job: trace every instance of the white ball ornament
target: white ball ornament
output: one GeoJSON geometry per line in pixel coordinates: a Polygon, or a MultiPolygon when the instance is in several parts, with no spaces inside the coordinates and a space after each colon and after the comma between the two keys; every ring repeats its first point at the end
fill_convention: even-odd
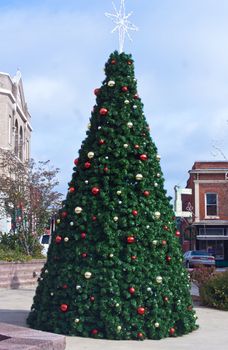
{"type": "Polygon", "coordinates": [[[133,127],[133,123],[132,122],[128,122],[127,124],[128,128],[132,128],[133,127]]]}
{"type": "Polygon", "coordinates": [[[75,323],[79,323],[80,321],[80,319],[76,318],[75,321],[75,323]]]}
{"type": "Polygon", "coordinates": [[[76,207],[75,209],[75,213],[78,214],[80,214],[81,213],[83,209],[80,207],[76,207]]]}
{"type": "Polygon", "coordinates": [[[143,179],[143,175],[141,174],[137,174],[135,178],[137,179],[135,180],[141,181],[143,179]]]}
{"type": "Polygon", "coordinates": [[[157,322],[155,322],[154,326],[156,327],[154,328],[159,328],[160,324],[157,322]]]}
{"type": "Polygon", "coordinates": [[[118,303],[117,302],[115,306],[118,307],[121,305],[118,303]]]}
{"type": "Polygon", "coordinates": [[[86,279],[90,279],[92,275],[92,273],[88,271],[87,272],[86,271],[84,275],[86,279]]]}
{"type": "Polygon", "coordinates": [[[118,217],[116,216],[112,219],[116,222],[118,221],[118,217]]]}
{"type": "Polygon", "coordinates": [[[108,155],[107,157],[106,155],[105,159],[109,159],[108,155]]]}
{"type": "Polygon", "coordinates": [[[157,173],[157,177],[160,178],[161,174],[159,173],[157,173]]]}
{"type": "Polygon", "coordinates": [[[121,331],[122,327],[121,326],[117,326],[117,330],[118,332],[121,331]]]}
{"type": "Polygon", "coordinates": [[[129,145],[127,144],[122,145],[125,147],[123,148],[128,148],[129,145]]]}
{"type": "Polygon", "coordinates": [[[154,214],[155,218],[158,219],[160,218],[161,214],[160,212],[156,211],[154,214]]]}
{"type": "Polygon", "coordinates": [[[52,292],[49,294],[52,296],[55,294],[52,292]]]}
{"type": "Polygon", "coordinates": [[[88,180],[85,180],[85,184],[88,184],[88,180]]]}
{"type": "Polygon", "coordinates": [[[74,226],[74,222],[70,222],[70,226],[74,226]]]}
{"type": "Polygon", "coordinates": [[[158,242],[157,240],[153,240],[152,243],[155,247],[156,246],[158,242]]]}
{"type": "Polygon", "coordinates": [[[88,123],[87,128],[90,129],[91,127],[91,123],[88,123]]]}
{"type": "Polygon", "coordinates": [[[94,152],[91,151],[90,153],[89,151],[87,155],[89,159],[92,159],[94,156],[94,152]]]}
{"type": "Polygon", "coordinates": [[[147,289],[148,292],[151,292],[152,289],[149,287],[147,289]]]}
{"type": "Polygon", "coordinates": [[[129,100],[125,100],[124,102],[127,106],[130,102],[129,100]]]}
{"type": "Polygon", "coordinates": [[[114,254],[111,253],[109,256],[111,258],[113,258],[114,254]]]}
{"type": "Polygon", "coordinates": [[[163,279],[162,278],[161,276],[157,276],[156,278],[156,282],[159,284],[161,284],[163,279]]]}
{"type": "Polygon", "coordinates": [[[81,288],[81,286],[80,285],[76,285],[76,290],[80,290],[81,288]]]}
{"type": "Polygon", "coordinates": [[[122,192],[119,190],[117,191],[117,195],[121,195],[122,192]]]}
{"type": "Polygon", "coordinates": [[[156,187],[158,187],[158,183],[155,182],[154,185],[156,187]]]}
{"type": "Polygon", "coordinates": [[[111,87],[113,87],[115,85],[115,81],[111,80],[108,82],[108,86],[111,87]]]}
{"type": "Polygon", "coordinates": [[[161,160],[161,156],[158,154],[157,153],[156,158],[159,162],[161,160]]]}
{"type": "Polygon", "coordinates": [[[68,236],[67,238],[66,236],[64,239],[65,242],[68,242],[69,240],[68,236]]]}
{"type": "Polygon", "coordinates": [[[99,127],[96,129],[100,130],[101,128],[101,126],[97,126],[99,127]]]}
{"type": "Polygon", "coordinates": [[[137,105],[133,105],[133,109],[137,109],[137,105]]]}

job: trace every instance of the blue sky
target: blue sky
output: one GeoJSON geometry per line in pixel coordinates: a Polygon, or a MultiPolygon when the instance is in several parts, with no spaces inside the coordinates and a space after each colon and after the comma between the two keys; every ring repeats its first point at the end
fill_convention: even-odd
{"type": "MultiPolygon", "coordinates": [[[[151,135],[158,148],[169,194],[173,197],[173,187],[177,184],[184,187],[188,176],[188,171],[196,160],[224,160],[223,153],[228,159],[228,2],[224,0],[126,0],[127,12],[133,11],[132,22],[139,27],[139,31],[133,34],[133,43],[126,41],[125,52],[133,54],[139,93],[144,104],[144,111],[151,128],[151,135]]],[[[22,73],[25,95],[32,118],[33,133],[32,138],[32,156],[38,160],[50,159],[53,164],[61,169],[59,190],[65,192],[72,173],[73,161],[84,138],[94,101],[93,89],[100,86],[104,76],[103,67],[110,53],[118,48],[117,35],[110,34],[114,24],[104,16],[104,12],[112,12],[112,2],[108,0],[50,0],[38,1],[0,0],[0,24],[1,42],[0,71],[6,72],[13,76],[18,66],[22,73]]],[[[114,1],[119,7],[119,0],[114,1]]]]}

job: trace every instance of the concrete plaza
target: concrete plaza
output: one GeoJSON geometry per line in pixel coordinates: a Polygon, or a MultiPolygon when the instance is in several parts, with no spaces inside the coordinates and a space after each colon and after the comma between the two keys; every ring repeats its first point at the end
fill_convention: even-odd
{"type": "MultiPolygon", "coordinates": [[[[157,341],[150,340],[140,341],[119,341],[99,340],[76,337],[66,337],[66,350],[99,350],[107,348],[110,350],[147,350],[151,349],[158,350],[192,350],[197,348],[197,350],[215,350],[219,349],[223,350],[227,349],[228,339],[228,312],[220,311],[198,306],[195,308],[197,313],[198,318],[199,330],[185,336],[176,338],[169,338],[157,341]]],[[[16,289],[18,290],[0,289],[0,322],[3,322],[26,327],[26,320],[32,301],[35,290],[33,289],[16,289]]]]}

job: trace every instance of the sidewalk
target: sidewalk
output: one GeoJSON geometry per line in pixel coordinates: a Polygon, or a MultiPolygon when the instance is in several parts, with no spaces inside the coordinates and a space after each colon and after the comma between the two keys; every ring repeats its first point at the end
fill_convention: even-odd
{"type": "MultiPolygon", "coordinates": [[[[158,341],[149,340],[141,341],[117,341],[99,340],[76,337],[66,337],[66,350],[100,350],[107,347],[111,350],[184,350],[192,350],[196,348],[199,350],[223,350],[227,349],[228,339],[228,312],[214,310],[201,307],[195,307],[198,317],[198,323],[200,326],[199,330],[182,337],[174,338],[169,338],[158,341]]],[[[9,323],[26,327],[26,318],[31,305],[35,289],[22,289],[14,290],[0,289],[0,322],[9,323]]]]}

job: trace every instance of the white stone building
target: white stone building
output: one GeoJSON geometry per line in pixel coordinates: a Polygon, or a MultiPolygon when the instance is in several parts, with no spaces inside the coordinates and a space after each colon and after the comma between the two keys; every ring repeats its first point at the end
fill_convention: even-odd
{"type": "MultiPolygon", "coordinates": [[[[32,129],[31,124],[31,118],[25,100],[21,75],[20,71],[17,71],[15,77],[11,78],[9,74],[0,72],[0,148],[12,151],[22,164],[30,158],[30,153],[31,133],[32,129]]],[[[5,219],[0,219],[0,232],[7,232],[10,227],[10,220],[5,219]]]]}

